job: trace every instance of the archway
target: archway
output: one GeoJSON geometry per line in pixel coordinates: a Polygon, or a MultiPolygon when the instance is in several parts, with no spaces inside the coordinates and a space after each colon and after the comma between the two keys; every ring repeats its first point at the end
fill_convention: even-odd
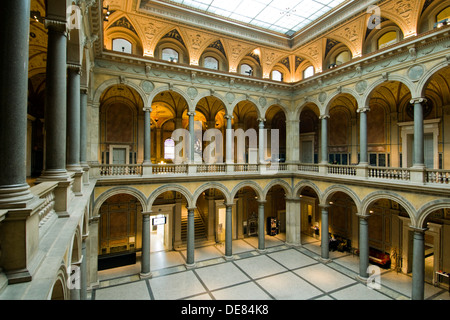
{"type": "Polygon", "coordinates": [[[319,200],[319,196],[316,190],[311,186],[305,185],[298,191],[297,195],[300,199],[300,229],[301,243],[303,244],[316,243],[320,242],[320,217],[319,200]]]}
{"type": "Polygon", "coordinates": [[[320,111],[318,107],[313,103],[307,103],[302,109],[299,117],[300,123],[300,136],[299,140],[300,160],[301,163],[318,163],[319,161],[318,155],[320,142],[319,141],[320,135],[320,131],[319,129],[320,125],[319,121],[320,111]]]}
{"type": "Polygon", "coordinates": [[[123,193],[119,193],[111,196],[102,203],[99,210],[100,217],[99,221],[98,240],[99,238],[98,249],[98,270],[104,270],[123,266],[136,264],[138,258],[142,249],[142,213],[143,209],[141,203],[138,198],[130,194],[123,193]]]}

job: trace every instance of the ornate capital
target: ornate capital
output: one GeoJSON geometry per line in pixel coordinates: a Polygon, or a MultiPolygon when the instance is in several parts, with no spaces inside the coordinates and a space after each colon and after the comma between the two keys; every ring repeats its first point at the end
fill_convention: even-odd
{"type": "Polygon", "coordinates": [[[68,70],[71,70],[76,72],[81,75],[81,65],[78,64],[68,63],[67,62],[67,66],[68,70]]]}
{"type": "Polygon", "coordinates": [[[325,115],[320,115],[319,118],[320,120],[325,119],[331,118],[329,117],[331,116],[327,114],[325,115]]]}
{"type": "Polygon", "coordinates": [[[187,112],[187,115],[190,116],[195,116],[196,112],[195,114],[195,111],[191,111],[187,112]]]}
{"type": "Polygon", "coordinates": [[[370,107],[369,106],[365,106],[367,107],[359,108],[357,109],[357,113],[363,113],[368,112],[370,111],[370,107]]]}
{"type": "Polygon", "coordinates": [[[52,18],[47,18],[44,20],[44,24],[45,28],[50,30],[60,32],[67,36],[68,32],[68,25],[67,21],[63,20],[51,19],[52,18]]]}
{"type": "Polygon", "coordinates": [[[145,112],[149,111],[147,112],[152,112],[152,111],[151,107],[144,107],[143,110],[145,112]]]}
{"type": "Polygon", "coordinates": [[[415,97],[417,98],[412,98],[410,101],[411,104],[422,103],[426,103],[427,101],[427,99],[422,97],[415,97]]]}

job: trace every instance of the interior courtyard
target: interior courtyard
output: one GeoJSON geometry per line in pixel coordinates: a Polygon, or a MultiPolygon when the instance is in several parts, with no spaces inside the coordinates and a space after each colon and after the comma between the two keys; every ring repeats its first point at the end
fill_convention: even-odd
{"type": "Polygon", "coordinates": [[[450,122],[450,0],[404,0],[269,1],[249,0],[223,1],[115,0],[17,0],[4,6],[10,14],[2,23],[3,46],[0,121],[0,300],[450,300],[450,131],[446,127],[450,122]]]}

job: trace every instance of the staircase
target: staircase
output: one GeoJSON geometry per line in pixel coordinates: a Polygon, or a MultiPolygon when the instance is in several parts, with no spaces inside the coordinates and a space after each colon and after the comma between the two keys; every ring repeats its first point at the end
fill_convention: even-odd
{"type": "MultiPolygon", "coordinates": [[[[207,240],[206,227],[205,222],[197,209],[194,212],[194,221],[195,241],[196,243],[205,241],[207,240]]],[[[187,235],[188,217],[187,212],[186,214],[182,214],[181,219],[181,241],[186,244],[187,239],[187,235]]]]}

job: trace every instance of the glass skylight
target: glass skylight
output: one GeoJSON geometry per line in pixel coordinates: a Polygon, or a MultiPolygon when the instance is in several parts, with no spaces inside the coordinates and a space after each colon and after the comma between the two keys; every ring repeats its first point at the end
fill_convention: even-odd
{"type": "Polygon", "coordinates": [[[347,0],[168,0],[169,3],[182,5],[219,16],[284,34],[291,35],[301,29],[330,11],[347,0]]]}

